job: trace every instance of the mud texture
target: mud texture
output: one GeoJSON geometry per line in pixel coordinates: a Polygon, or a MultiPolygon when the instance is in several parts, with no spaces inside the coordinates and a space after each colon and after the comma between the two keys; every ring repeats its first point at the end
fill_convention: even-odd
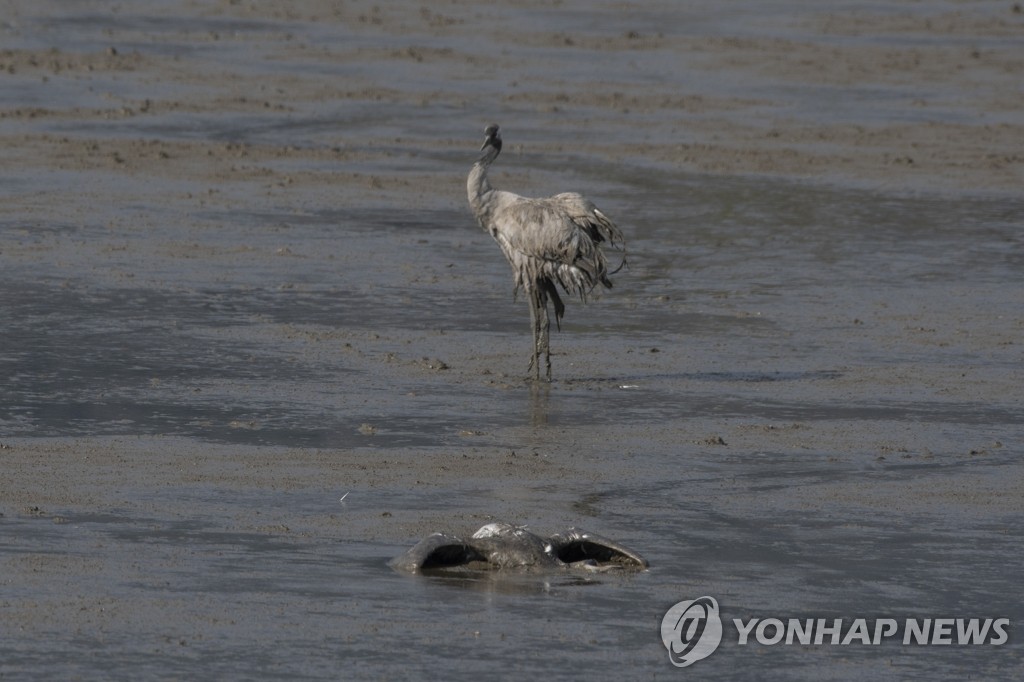
{"type": "Polygon", "coordinates": [[[691,670],[714,679],[1012,679],[1022,676],[1020,579],[1024,513],[1024,194],[1024,14],[1014,2],[841,3],[515,2],[142,1],[133,3],[17,1],[0,16],[0,316],[0,677],[14,679],[313,679],[677,677],[658,634],[662,616],[676,601],[714,595],[728,620],[722,648],[691,670]],[[506,147],[491,173],[495,185],[526,195],[582,191],[625,230],[630,262],[599,301],[570,307],[552,342],[554,383],[525,383],[529,340],[526,303],[511,301],[511,275],[496,245],[476,227],[465,203],[465,176],[490,122],[501,123],[506,147]],[[495,519],[539,529],[582,526],[635,548],[652,566],[641,574],[402,576],[386,562],[434,530],[465,534],[495,519]],[[1001,646],[738,646],[730,618],[1011,618],[1010,642],[1001,646]]]}

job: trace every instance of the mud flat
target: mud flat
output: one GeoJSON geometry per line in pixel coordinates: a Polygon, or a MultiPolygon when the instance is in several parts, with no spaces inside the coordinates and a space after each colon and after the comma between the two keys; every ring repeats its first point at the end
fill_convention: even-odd
{"type": "Polygon", "coordinates": [[[1011,641],[999,647],[738,646],[728,623],[722,648],[694,670],[720,679],[1015,678],[1024,673],[1018,640],[1024,417],[1021,339],[1024,333],[1023,15],[1013,2],[859,3],[809,9],[803,3],[505,3],[14,2],[0,22],[0,143],[4,150],[0,240],[0,678],[133,679],[170,677],[351,679],[512,674],[564,679],[613,671],[650,678],[673,675],[657,627],[674,602],[712,594],[728,618],[1011,618],[1011,641]],[[582,190],[618,221],[629,239],[629,267],[593,306],[572,305],[553,343],[554,384],[528,386],[526,305],[511,302],[508,266],[465,208],[464,179],[488,122],[501,122],[507,147],[492,172],[495,184],[527,195],[582,190]],[[638,575],[412,578],[389,571],[385,562],[434,529],[466,534],[494,519],[548,529],[577,525],[620,540],[649,558],[652,570],[638,575]]]}

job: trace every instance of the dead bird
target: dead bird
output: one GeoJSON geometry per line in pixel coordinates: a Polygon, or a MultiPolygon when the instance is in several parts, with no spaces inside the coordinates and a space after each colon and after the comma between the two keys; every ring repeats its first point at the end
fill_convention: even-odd
{"type": "Polygon", "coordinates": [[[475,532],[468,541],[448,533],[434,533],[422,540],[402,555],[388,563],[394,569],[413,573],[457,568],[483,570],[506,569],[534,570],[539,569],[572,569],[596,572],[615,570],[645,570],[648,566],[648,561],[631,549],[597,534],[574,528],[543,538],[519,526],[498,522],[486,524],[475,532]]]}

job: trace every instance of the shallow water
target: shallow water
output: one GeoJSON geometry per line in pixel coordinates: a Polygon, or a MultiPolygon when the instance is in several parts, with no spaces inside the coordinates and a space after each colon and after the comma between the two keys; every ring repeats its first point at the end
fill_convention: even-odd
{"type": "MultiPolygon", "coordinates": [[[[1020,345],[1024,305],[1024,200],[1004,196],[950,195],[685,172],[642,157],[615,159],[572,147],[548,151],[574,129],[570,117],[507,96],[521,79],[529,93],[601,81],[635,92],[684,86],[706,97],[760,96],[786,88],[784,82],[727,78],[681,69],[671,44],[595,61],[597,37],[621,40],[631,30],[648,36],[808,38],[802,3],[781,2],[735,13],[691,11],[680,21],[674,3],[652,3],[623,14],[609,3],[580,16],[574,3],[543,11],[544,45],[502,42],[500,59],[486,48],[502,21],[514,36],[532,35],[536,8],[483,4],[449,35],[376,27],[375,23],[319,23],[308,18],[199,16],[154,1],[112,14],[97,6],[35,16],[26,6],[2,30],[16,48],[132,52],[207,60],[228,72],[277,80],[316,72],[346,88],[384,84],[401,95],[299,100],[285,113],[173,109],[143,117],[7,119],[3,130],[108,140],[192,141],[288,147],[343,146],[348,153],[388,152],[343,162],[341,171],[429,179],[396,203],[394,193],[271,185],[181,176],[60,167],[3,179],[0,194],[17,208],[0,221],[0,304],[4,321],[0,360],[0,435],[9,449],[52,446],[101,462],[155,451],[152,477],[96,484],[39,508],[0,501],[0,550],[12,577],[3,581],[0,675],[93,679],[172,677],[299,679],[518,676],[677,676],[658,637],[661,617],[674,602],[711,594],[729,618],[884,618],[1024,617],[1019,597],[1023,416],[1020,345]],[[539,388],[526,385],[527,314],[497,248],[463,208],[463,180],[482,121],[510,120],[496,178],[519,192],[582,189],[622,224],[629,241],[628,263],[611,290],[587,307],[572,303],[552,345],[555,382],[539,388]],[[575,524],[618,539],[650,559],[651,571],[633,575],[404,576],[385,566],[429,528],[467,534],[491,516],[526,525],[540,534],[575,524]],[[213,476],[187,473],[201,455],[224,460],[213,476]],[[424,61],[376,57],[413,48],[427,54],[424,61]],[[559,47],[558,32],[577,32],[578,52],[559,47]],[[244,478],[249,470],[269,470],[270,485],[244,478]],[[465,149],[430,142],[466,136],[465,149]],[[459,456],[485,464],[463,475],[459,456]]],[[[718,679],[1011,678],[1024,668],[1016,634],[1002,647],[738,646],[728,623],[722,649],[692,670],[718,679]]],[[[232,84],[179,82],[136,70],[17,79],[2,105],[86,108],[174,95],[198,103],[232,84]]],[[[797,83],[796,115],[835,121],[916,115],[883,91],[857,91],[848,106],[827,106],[833,85],[797,83]]],[[[625,122],[603,106],[580,104],[608,142],[646,143],[681,124],[656,110],[625,122]]],[[[265,162],[276,174],[325,172],[334,161],[284,157],[265,162]]],[[[943,104],[929,114],[956,119],[970,108],[953,91],[927,93],[943,104]]],[[[18,477],[0,478],[9,499],[23,499],[18,477]]],[[[887,38],[850,34],[843,41],[870,44],[887,38]]],[[[879,11],[875,3],[851,3],[852,11],[879,11]]]]}

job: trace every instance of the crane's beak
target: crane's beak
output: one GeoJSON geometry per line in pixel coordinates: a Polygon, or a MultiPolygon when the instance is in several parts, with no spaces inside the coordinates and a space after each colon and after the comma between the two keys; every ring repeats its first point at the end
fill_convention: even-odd
{"type": "Polygon", "coordinates": [[[482,145],[480,149],[481,151],[485,149],[490,141],[491,141],[491,137],[487,137],[482,145]]]}

